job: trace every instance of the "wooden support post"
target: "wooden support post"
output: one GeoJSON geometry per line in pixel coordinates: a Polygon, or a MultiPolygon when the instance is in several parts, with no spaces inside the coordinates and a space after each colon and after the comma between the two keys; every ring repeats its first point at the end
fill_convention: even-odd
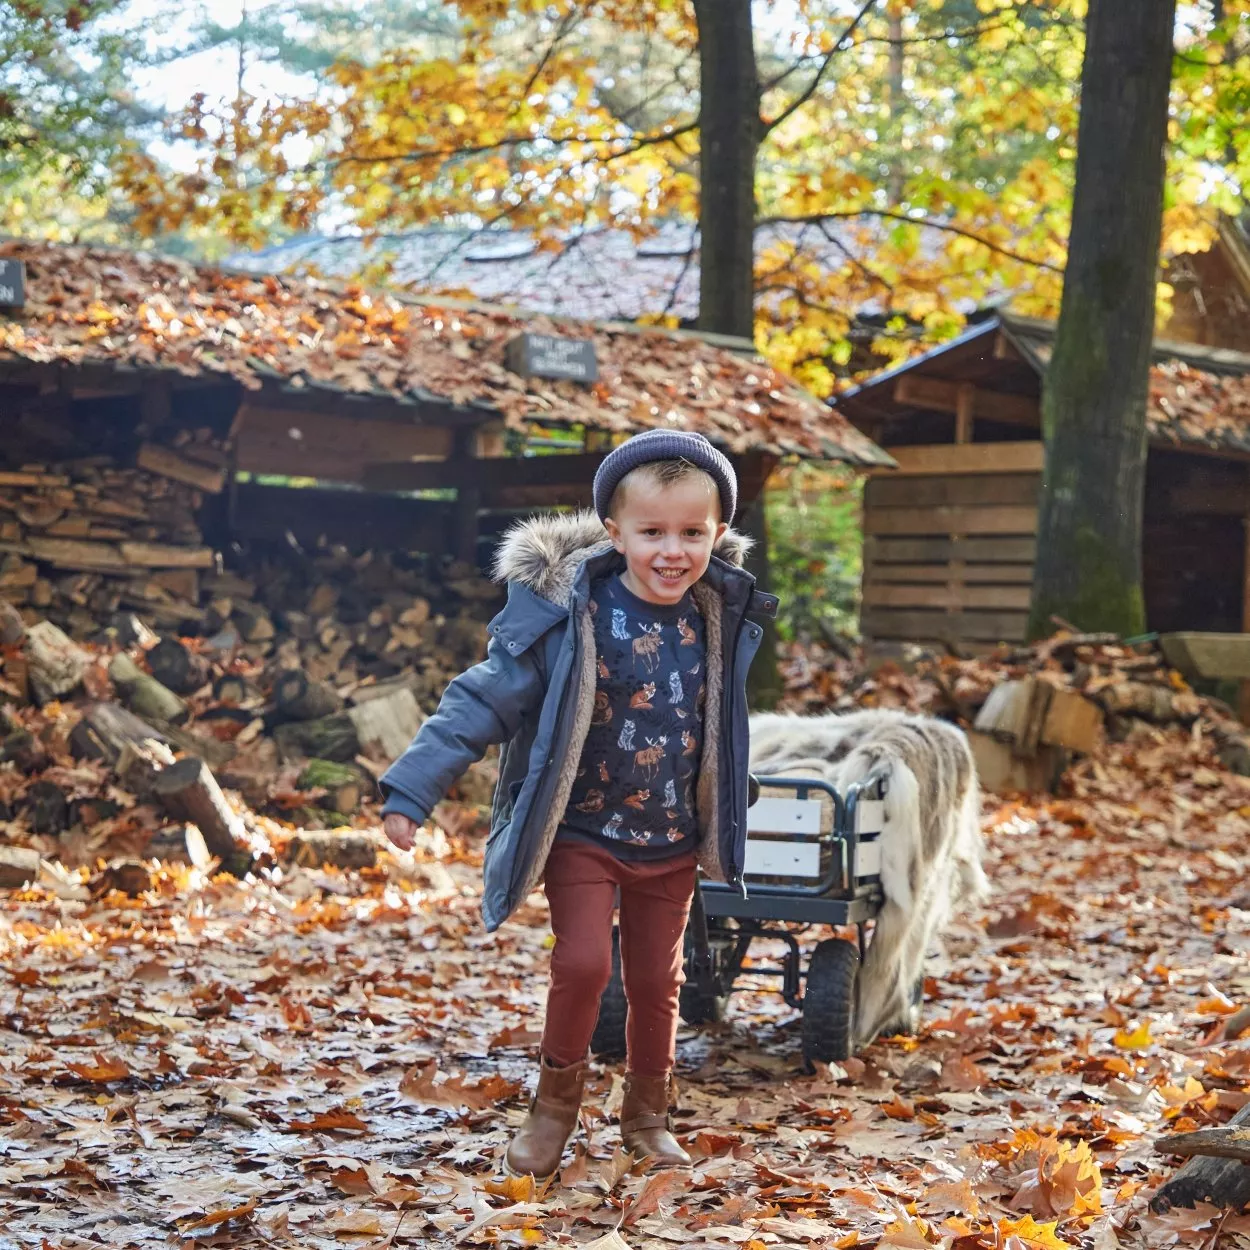
{"type": "MultiPolygon", "coordinates": [[[[455,558],[476,566],[482,493],[480,484],[470,473],[461,476],[462,484],[458,487],[454,519],[454,537],[452,548],[455,558]]],[[[453,459],[460,467],[467,461],[476,460],[477,442],[477,429],[468,427],[457,432],[453,459]]]]}
{"type": "MultiPolygon", "coordinates": [[[[778,462],[776,456],[757,452],[738,459],[736,465],[739,478],[739,510],[735,527],[754,540],[755,545],[747,556],[746,568],[755,576],[758,590],[768,593],[771,589],[765,483],[778,462]]],[[[777,657],[777,634],[775,621],[771,618],[758,621],[763,626],[763,638],[748,676],[748,698],[752,709],[767,710],[775,707],[783,692],[777,657]]]]}
{"type": "Polygon", "coordinates": [[[964,383],[959,386],[956,398],[955,444],[962,445],[973,442],[974,407],[976,389],[971,383],[964,383]]]}
{"type": "MultiPolygon", "coordinates": [[[[1250,634],[1250,512],[1243,521],[1243,610],[1242,631],[1250,634]]],[[[1238,702],[1238,713],[1243,724],[1250,725],[1250,680],[1242,680],[1239,685],[1238,702]]],[[[1250,468],[1246,472],[1250,478],[1250,468]]]]}

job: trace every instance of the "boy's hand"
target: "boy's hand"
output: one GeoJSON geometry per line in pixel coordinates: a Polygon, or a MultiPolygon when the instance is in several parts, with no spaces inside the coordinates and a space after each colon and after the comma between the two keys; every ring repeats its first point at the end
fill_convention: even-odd
{"type": "Polygon", "coordinates": [[[393,812],[386,815],[384,819],[383,830],[388,839],[401,850],[408,851],[412,849],[415,838],[420,828],[418,824],[410,818],[400,813],[393,812]]]}

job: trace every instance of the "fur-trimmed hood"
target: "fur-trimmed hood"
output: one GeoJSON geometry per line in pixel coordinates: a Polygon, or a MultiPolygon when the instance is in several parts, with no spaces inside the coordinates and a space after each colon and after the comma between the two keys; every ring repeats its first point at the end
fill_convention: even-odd
{"type": "MultiPolygon", "coordinates": [[[[601,521],[593,511],[586,510],[567,514],[545,514],[520,522],[506,532],[496,552],[494,574],[497,581],[521,583],[540,596],[567,608],[578,570],[585,560],[611,551],[611,541],[601,521]]],[[[734,567],[742,567],[754,540],[730,527],[715,546],[713,556],[734,567]]]]}

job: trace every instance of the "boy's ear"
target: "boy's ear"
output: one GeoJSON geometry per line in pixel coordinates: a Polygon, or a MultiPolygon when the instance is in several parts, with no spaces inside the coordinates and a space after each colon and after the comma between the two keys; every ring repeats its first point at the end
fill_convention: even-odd
{"type": "Polygon", "coordinates": [[[620,527],[612,517],[608,516],[603,521],[604,526],[614,546],[618,552],[623,551],[620,527]]]}
{"type": "Polygon", "coordinates": [[[728,523],[722,520],[717,526],[714,536],[713,548],[719,543],[729,528],[728,523]]]}

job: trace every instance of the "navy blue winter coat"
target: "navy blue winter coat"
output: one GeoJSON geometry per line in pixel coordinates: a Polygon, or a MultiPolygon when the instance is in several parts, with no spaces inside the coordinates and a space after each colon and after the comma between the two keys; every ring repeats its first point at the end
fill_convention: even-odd
{"type": "MultiPolygon", "coordinates": [[[[503,538],[496,560],[496,576],[508,584],[507,604],[489,625],[488,658],[454,680],[411,744],[381,778],[386,813],[399,812],[421,823],[460,775],[494,743],[503,743],[484,866],[483,917],[488,930],[500,926],[538,884],[569,797],[591,720],[596,686],[596,653],[588,604],[591,582],[625,567],[594,513],[544,515],[517,525],[503,538]]],[[[748,724],[745,680],[763,632],[746,614],[775,615],[777,599],[756,591],[754,578],[740,567],[750,541],[730,530],[718,545],[706,574],[692,590],[706,627],[707,689],[703,749],[696,795],[702,869],[710,879],[738,882],[743,867],[748,791],[748,724]]]]}

